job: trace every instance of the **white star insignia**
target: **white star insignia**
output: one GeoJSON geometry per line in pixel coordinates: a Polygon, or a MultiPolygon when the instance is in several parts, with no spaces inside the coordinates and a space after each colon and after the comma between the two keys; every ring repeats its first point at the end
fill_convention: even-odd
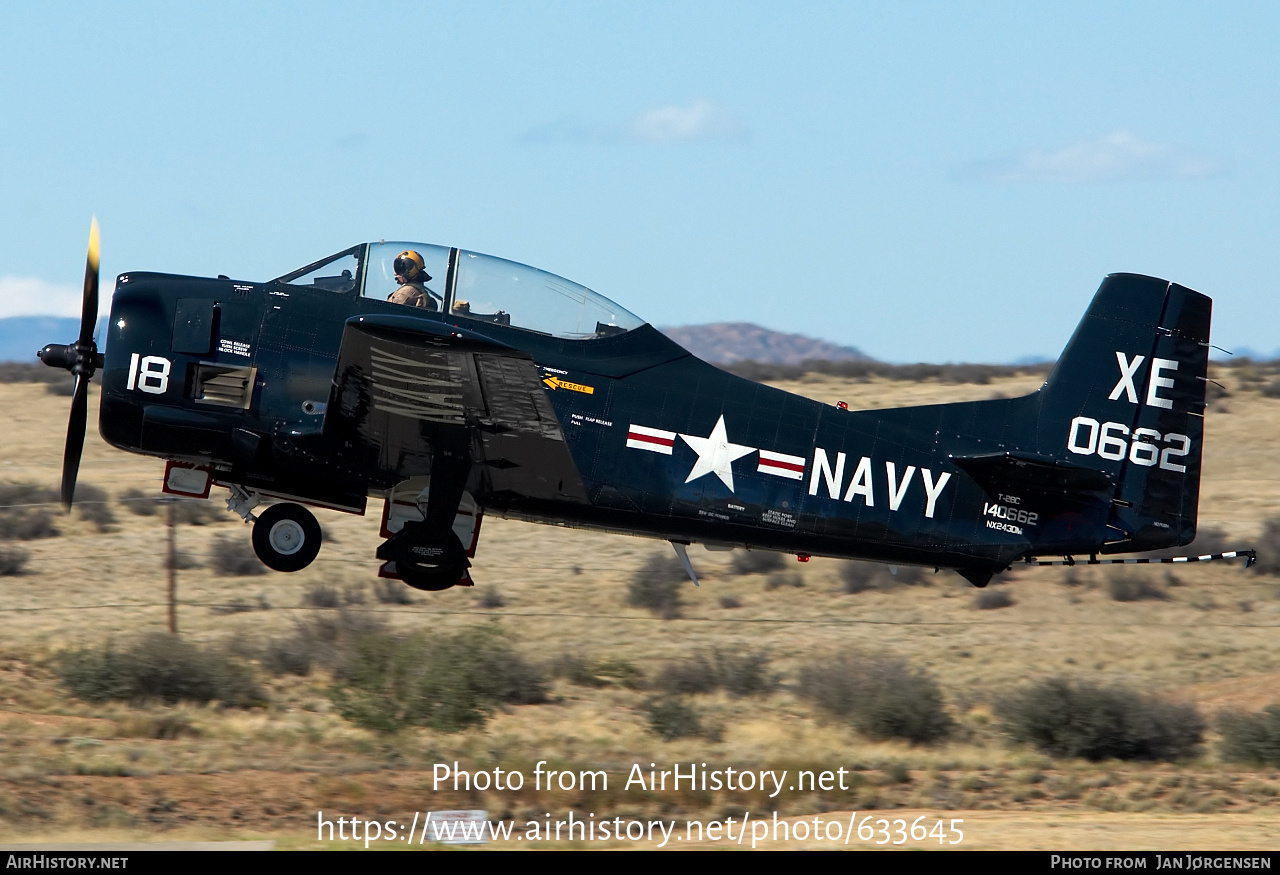
{"type": "Polygon", "coordinates": [[[685,482],[688,483],[709,473],[714,473],[733,493],[734,487],[731,463],[735,460],[756,451],[756,448],[730,443],[727,438],[724,418],[722,414],[710,435],[706,438],[680,434],[681,438],[698,453],[698,458],[685,482]]]}

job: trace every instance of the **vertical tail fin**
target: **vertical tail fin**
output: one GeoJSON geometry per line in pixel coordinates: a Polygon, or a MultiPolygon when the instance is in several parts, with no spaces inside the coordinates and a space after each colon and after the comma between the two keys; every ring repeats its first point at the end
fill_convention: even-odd
{"type": "Polygon", "coordinates": [[[1035,441],[1040,453],[1106,473],[1116,484],[1102,552],[1150,550],[1190,543],[1195,534],[1202,447],[1211,303],[1208,297],[1168,281],[1130,274],[1107,276],[1041,391],[1035,441]]]}

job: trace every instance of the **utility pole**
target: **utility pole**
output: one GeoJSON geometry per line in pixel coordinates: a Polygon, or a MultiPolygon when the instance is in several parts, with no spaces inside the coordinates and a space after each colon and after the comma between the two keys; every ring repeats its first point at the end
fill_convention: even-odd
{"type": "Polygon", "coordinates": [[[170,634],[177,635],[176,587],[177,553],[176,546],[175,503],[174,499],[167,499],[168,551],[167,565],[168,571],[168,630],[170,634]]]}

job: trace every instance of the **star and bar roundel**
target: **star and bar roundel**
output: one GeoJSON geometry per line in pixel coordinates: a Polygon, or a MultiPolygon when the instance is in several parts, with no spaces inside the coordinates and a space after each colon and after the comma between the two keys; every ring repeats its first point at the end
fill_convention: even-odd
{"type": "Polygon", "coordinates": [[[715,474],[732,493],[734,488],[732,462],[752,453],[758,453],[757,472],[794,480],[803,480],[806,462],[805,458],[737,444],[728,441],[724,416],[721,415],[709,436],[705,437],[667,431],[636,424],[629,425],[626,447],[672,456],[677,436],[697,453],[697,459],[685,482],[690,482],[708,474],[715,474]]]}

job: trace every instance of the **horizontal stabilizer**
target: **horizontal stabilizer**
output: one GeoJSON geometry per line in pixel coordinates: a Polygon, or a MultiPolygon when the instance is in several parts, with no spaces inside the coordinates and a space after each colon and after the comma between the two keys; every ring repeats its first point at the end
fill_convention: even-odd
{"type": "Polygon", "coordinates": [[[1027,489],[1040,492],[1112,492],[1115,482],[1107,473],[1038,454],[1018,452],[970,455],[951,455],[951,460],[979,484],[991,490],[1010,490],[1027,489]]]}

